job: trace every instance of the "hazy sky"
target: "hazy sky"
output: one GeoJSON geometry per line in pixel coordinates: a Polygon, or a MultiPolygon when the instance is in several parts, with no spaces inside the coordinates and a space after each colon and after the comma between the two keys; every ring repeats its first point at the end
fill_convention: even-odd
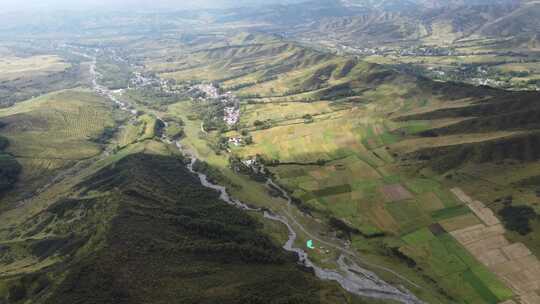
{"type": "Polygon", "coordinates": [[[180,9],[206,8],[238,6],[258,3],[263,4],[268,3],[291,2],[290,0],[199,0],[0,0],[0,11],[29,10],[38,10],[49,9],[53,10],[60,9],[84,9],[102,7],[118,9],[118,8],[135,9],[139,8],[142,9],[161,8],[180,9]]]}
{"type": "Polygon", "coordinates": [[[48,9],[84,9],[92,7],[112,7],[116,8],[127,7],[133,8],[134,7],[168,6],[181,7],[206,6],[212,4],[209,2],[221,2],[219,1],[214,1],[202,0],[198,1],[192,0],[116,0],[1,0],[0,2],[2,7],[8,10],[48,9]]]}

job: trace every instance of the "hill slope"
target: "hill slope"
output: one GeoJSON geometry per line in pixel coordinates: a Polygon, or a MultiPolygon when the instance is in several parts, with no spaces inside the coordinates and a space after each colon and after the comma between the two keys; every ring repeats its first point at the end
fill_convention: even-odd
{"type": "Polygon", "coordinates": [[[219,48],[202,48],[198,45],[184,46],[184,54],[168,57],[166,66],[158,64],[159,59],[147,57],[147,70],[182,83],[193,79],[210,81],[238,98],[241,116],[238,125],[204,129],[207,134],[201,135],[201,126],[206,127],[209,112],[217,120],[222,120],[219,102],[197,97],[168,106],[165,112],[185,119],[188,138],[185,143],[226,176],[222,181],[243,186],[232,187],[235,195],[255,198],[237,175],[247,174],[242,168],[235,167],[235,158],[262,161],[279,184],[293,195],[295,204],[305,215],[299,219],[315,226],[309,219],[314,218],[331,226],[324,232],[348,241],[370,261],[390,265],[425,288],[421,295],[435,303],[454,303],[464,299],[472,303],[492,303],[520,297],[521,291],[508,284],[507,277],[491,271],[490,262],[476,251],[469,251],[454,237],[459,231],[483,225],[482,219],[450,190],[459,187],[486,203],[497,220],[496,234],[487,246],[497,246],[496,239],[507,244],[521,242],[538,256],[540,241],[532,231],[538,228],[538,199],[532,182],[536,180],[540,154],[538,148],[538,92],[512,92],[480,86],[438,82],[353,58],[341,57],[273,39],[256,43],[238,42],[219,48]],[[506,214],[501,197],[513,196],[512,208],[526,205],[531,214],[529,232],[523,236],[514,230],[515,217],[494,214],[506,214]],[[226,145],[227,138],[246,139],[244,143],[226,145]]]}
{"type": "MultiPolygon", "coordinates": [[[[173,156],[146,152],[128,155],[96,172],[77,184],[48,207],[30,217],[19,227],[1,231],[2,241],[1,268],[5,275],[0,280],[0,293],[10,303],[117,303],[167,303],[178,301],[189,303],[257,303],[271,298],[271,303],[330,303],[345,301],[344,294],[335,287],[322,285],[310,274],[294,266],[294,257],[286,254],[261,232],[262,226],[250,216],[220,201],[215,193],[210,192],[199,184],[198,179],[189,173],[180,159],[173,156]],[[18,271],[15,267],[13,257],[36,261],[25,271],[18,271]],[[326,296],[320,298],[321,290],[326,290],[326,296]]],[[[150,147],[159,143],[146,143],[150,147]]]]}

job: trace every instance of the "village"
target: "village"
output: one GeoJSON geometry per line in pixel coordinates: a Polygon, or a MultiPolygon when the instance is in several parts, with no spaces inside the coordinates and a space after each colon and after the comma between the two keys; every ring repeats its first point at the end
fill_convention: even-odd
{"type": "Polygon", "coordinates": [[[192,100],[197,100],[201,101],[206,100],[211,100],[218,103],[222,104],[224,107],[224,115],[223,119],[227,126],[232,127],[239,122],[240,114],[240,108],[238,99],[231,92],[221,93],[219,88],[213,84],[201,84],[195,86],[190,90],[192,98],[192,100]]]}
{"type": "MultiPolygon", "coordinates": [[[[223,120],[228,128],[232,128],[237,125],[240,119],[240,103],[236,96],[230,91],[224,93],[220,92],[220,88],[212,83],[208,84],[201,84],[193,86],[188,92],[191,97],[192,101],[211,101],[223,106],[223,120]]],[[[240,146],[245,144],[245,140],[241,137],[230,137],[228,140],[228,144],[236,146],[240,146]]]]}

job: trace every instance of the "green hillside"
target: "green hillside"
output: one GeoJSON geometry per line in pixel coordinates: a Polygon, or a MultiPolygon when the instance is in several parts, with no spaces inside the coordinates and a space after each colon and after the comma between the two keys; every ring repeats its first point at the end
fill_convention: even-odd
{"type": "Polygon", "coordinates": [[[276,303],[330,303],[346,301],[347,297],[335,287],[316,282],[312,275],[294,266],[294,258],[284,253],[262,232],[263,226],[250,216],[219,201],[217,195],[204,189],[185,167],[181,159],[167,154],[136,153],[125,156],[113,164],[105,167],[79,183],[48,207],[29,218],[18,228],[3,231],[3,272],[11,272],[11,276],[2,278],[0,290],[9,303],[132,303],[136,302],[159,303],[175,301],[206,303],[222,302],[237,303],[269,302],[276,303]],[[31,271],[17,272],[8,261],[9,256],[34,261],[31,271]]]}
{"type": "MultiPolygon", "coordinates": [[[[256,202],[253,186],[230,171],[231,158],[259,158],[266,164],[277,182],[292,194],[299,209],[326,224],[321,227],[300,216],[299,220],[349,241],[369,261],[397,269],[426,288],[420,294],[434,303],[454,302],[464,299],[472,303],[491,303],[513,297],[514,293],[449,234],[482,223],[449,189],[459,186],[474,194],[473,187],[492,188],[475,197],[488,203],[506,195],[513,195],[516,206],[523,204],[536,208],[538,200],[534,186],[523,187],[521,181],[490,184],[494,168],[484,174],[482,170],[488,166],[504,166],[504,170],[497,171],[497,178],[503,179],[517,173],[530,182],[537,166],[539,157],[537,103],[539,94],[532,92],[513,92],[454,83],[442,83],[361,61],[320,52],[289,43],[269,41],[261,44],[242,43],[216,49],[200,50],[197,45],[185,48],[186,55],[169,60],[171,69],[162,72],[152,58],[147,68],[182,83],[191,77],[217,83],[223,92],[230,91],[240,98],[241,119],[236,126],[200,134],[201,121],[217,104],[210,101],[183,101],[168,106],[167,113],[177,115],[187,122],[185,128],[187,136],[184,143],[223,174],[219,179],[226,184],[231,184],[234,195],[256,202]],[[216,144],[222,138],[248,135],[253,143],[224,147],[216,144]]],[[[539,241],[530,233],[524,237],[509,231],[507,235],[512,241],[521,241],[537,254],[539,241]]],[[[498,213],[503,205],[490,205],[498,213]]],[[[538,225],[538,220],[531,220],[532,229],[538,225]]]]}

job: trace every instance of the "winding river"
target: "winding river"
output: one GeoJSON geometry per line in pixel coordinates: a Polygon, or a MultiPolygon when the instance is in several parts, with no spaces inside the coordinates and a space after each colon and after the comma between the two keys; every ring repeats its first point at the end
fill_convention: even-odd
{"type": "MultiPolygon", "coordinates": [[[[173,141],[164,135],[161,140],[169,144],[174,144],[185,155],[191,159],[187,167],[190,172],[197,175],[203,186],[216,191],[220,194],[220,199],[233,206],[246,211],[262,212],[265,218],[272,221],[280,222],[288,228],[288,241],[283,245],[284,250],[295,253],[298,257],[299,263],[311,269],[317,277],[323,280],[335,281],[350,293],[360,296],[379,299],[393,300],[405,304],[420,304],[424,303],[404,287],[397,288],[379,278],[376,274],[361,267],[352,260],[357,257],[355,253],[331,243],[320,240],[320,242],[339,250],[341,254],[337,262],[339,270],[330,270],[319,267],[310,260],[307,252],[295,246],[297,238],[297,233],[294,228],[295,227],[315,239],[307,230],[290,215],[287,217],[279,215],[260,209],[253,208],[230,196],[225,187],[210,182],[205,174],[194,171],[193,166],[198,159],[185,150],[179,141],[173,141]]],[[[90,71],[92,78],[92,87],[95,92],[111,100],[122,110],[134,114],[133,109],[128,105],[120,101],[114,96],[114,92],[98,83],[99,74],[96,70],[96,58],[87,54],[77,53],[91,60],[90,71]]],[[[292,201],[288,193],[270,179],[266,184],[281,191],[290,206],[292,201]]],[[[419,287],[391,270],[378,265],[370,265],[387,271],[417,287],[419,287]]],[[[168,123],[164,122],[166,129],[168,123]]]]}

